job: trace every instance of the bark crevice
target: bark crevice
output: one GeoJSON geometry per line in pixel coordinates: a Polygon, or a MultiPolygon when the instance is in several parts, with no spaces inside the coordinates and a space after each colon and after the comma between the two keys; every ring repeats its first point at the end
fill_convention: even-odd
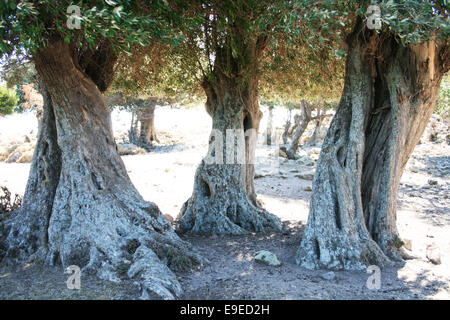
{"type": "MultiPolygon", "coordinates": [[[[254,155],[256,144],[256,136],[262,114],[257,99],[257,90],[258,80],[255,75],[246,74],[248,70],[240,71],[239,62],[229,59],[230,55],[219,50],[215,63],[212,79],[205,77],[203,85],[207,98],[206,109],[213,121],[213,131],[209,139],[209,155],[221,159],[211,164],[208,156],[202,160],[195,174],[193,194],[183,206],[178,217],[177,228],[180,232],[185,232],[205,234],[241,234],[258,231],[276,231],[281,230],[281,223],[279,219],[262,208],[257,200],[254,184],[254,155]],[[244,147],[244,157],[235,161],[229,161],[228,157],[236,155],[239,141],[243,141],[244,147]],[[235,76],[230,76],[221,72],[227,69],[228,62],[232,64],[231,70],[235,76]],[[229,140],[228,135],[231,129],[237,136],[229,140]],[[207,182],[210,192],[205,192],[205,182],[207,182]],[[218,143],[217,139],[224,140],[218,143]]],[[[258,49],[256,43],[249,47],[249,64],[245,67],[254,66],[258,49]]]]}
{"type": "Polygon", "coordinates": [[[350,50],[347,58],[344,90],[336,113],[323,144],[314,179],[309,219],[296,258],[298,264],[308,268],[351,269],[362,269],[371,263],[381,267],[401,260],[404,255],[396,224],[396,210],[397,192],[402,172],[410,155],[419,139],[434,108],[439,84],[449,63],[438,59],[448,48],[433,41],[424,44],[403,46],[392,35],[386,34],[382,36],[366,30],[360,31],[363,26],[359,22],[348,40],[350,50]],[[320,255],[316,255],[318,243],[320,255]]]}
{"type": "MultiPolygon", "coordinates": [[[[54,110],[53,129],[54,144],[59,148],[59,173],[50,184],[54,189],[53,195],[44,197],[51,205],[45,211],[36,207],[34,218],[41,220],[47,219],[46,224],[35,233],[40,236],[48,233],[48,242],[22,241],[22,235],[14,229],[10,234],[23,243],[24,251],[38,248],[45,262],[52,264],[77,265],[85,272],[91,272],[106,280],[119,282],[123,276],[136,279],[141,285],[143,298],[149,298],[152,292],[167,300],[181,295],[182,290],[173,270],[183,270],[192,268],[201,264],[202,259],[188,243],[180,239],[155,204],[144,201],[128,177],[125,167],[117,151],[112,132],[110,114],[95,83],[78,68],[72,59],[69,46],[61,40],[36,53],[34,59],[36,68],[48,92],[54,110]],[[135,244],[131,251],[130,244],[135,244]]],[[[23,212],[18,212],[17,219],[26,225],[22,228],[33,228],[33,224],[25,220],[23,212]]],[[[29,186],[37,170],[31,169],[29,186]]],[[[38,145],[36,150],[38,154],[47,148],[38,145]]],[[[13,249],[12,242],[7,239],[7,247],[13,249]]],[[[32,197],[37,192],[27,189],[32,197]]],[[[48,127],[42,124],[41,131],[48,127]]]]}

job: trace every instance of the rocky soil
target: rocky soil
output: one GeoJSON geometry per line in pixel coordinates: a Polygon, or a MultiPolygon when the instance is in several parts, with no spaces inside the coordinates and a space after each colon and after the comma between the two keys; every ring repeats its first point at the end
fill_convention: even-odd
{"type": "MultiPolygon", "coordinates": [[[[397,266],[381,270],[381,288],[376,290],[367,289],[366,282],[370,275],[365,272],[329,272],[325,270],[310,271],[297,266],[293,260],[307,219],[314,167],[320,152],[320,146],[300,148],[298,161],[278,157],[276,146],[272,148],[262,145],[264,137],[262,133],[257,151],[258,160],[255,181],[258,197],[267,210],[279,216],[283,222],[282,233],[235,236],[206,237],[194,236],[184,237],[194,245],[208,261],[200,270],[177,274],[185,291],[182,298],[189,299],[450,299],[450,202],[449,198],[450,178],[450,137],[449,122],[434,115],[403,174],[398,201],[398,229],[406,247],[415,258],[397,266]],[[255,255],[262,250],[268,250],[277,256],[282,266],[273,266],[255,261],[255,255]]],[[[123,156],[130,177],[145,199],[157,203],[163,212],[175,218],[184,202],[191,194],[196,166],[206,153],[211,120],[202,108],[186,110],[157,107],[155,124],[160,142],[149,152],[139,150],[123,156]]],[[[130,280],[119,284],[99,280],[89,275],[82,275],[81,290],[69,290],[66,286],[67,275],[61,268],[36,265],[4,265],[0,266],[0,299],[136,299],[139,295],[138,286],[130,280]]],[[[35,140],[37,123],[33,113],[0,118],[0,170],[0,183],[19,195],[24,191],[30,164],[11,160],[11,153],[31,151],[35,140]],[[16,148],[5,156],[4,150],[16,148]]],[[[115,111],[112,116],[116,140],[120,145],[128,143],[126,135],[130,122],[130,114],[115,111]]],[[[274,123],[280,134],[286,115],[286,110],[274,109],[274,123]]],[[[303,139],[308,138],[313,128],[311,123],[303,139]]],[[[265,128],[267,118],[262,119],[261,128],[265,128]]],[[[134,146],[124,146],[134,150],[134,146]]]]}

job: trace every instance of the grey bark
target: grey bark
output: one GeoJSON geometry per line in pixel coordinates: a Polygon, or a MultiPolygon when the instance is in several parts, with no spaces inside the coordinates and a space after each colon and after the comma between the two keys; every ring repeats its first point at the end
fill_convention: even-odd
{"type": "MultiPolygon", "coordinates": [[[[117,151],[112,132],[110,114],[96,85],[74,65],[68,45],[61,41],[57,41],[35,55],[34,59],[37,70],[50,95],[55,113],[57,141],[61,154],[61,166],[50,214],[47,231],[48,237],[47,243],[41,248],[45,253],[45,262],[50,264],[77,265],[85,272],[91,272],[106,280],[119,281],[123,275],[138,280],[142,289],[142,298],[148,298],[150,291],[165,299],[171,299],[180,295],[182,290],[173,270],[190,268],[201,263],[201,259],[192,247],[177,236],[169,223],[163,216],[155,204],[144,201],[129,179],[124,165],[117,151]]],[[[23,246],[32,248],[33,242],[24,241],[23,246]]],[[[20,237],[19,233],[12,236],[20,237]]]]}
{"type": "Polygon", "coordinates": [[[130,128],[128,132],[128,136],[130,143],[134,143],[133,144],[137,143],[138,137],[138,124],[137,113],[135,109],[133,108],[131,111],[131,123],[130,128]]]}
{"type": "Polygon", "coordinates": [[[11,213],[9,217],[5,222],[0,238],[0,259],[5,257],[7,262],[14,261],[32,260],[36,258],[42,259],[45,254],[45,249],[48,244],[48,228],[53,206],[53,201],[60,176],[61,166],[61,152],[57,143],[57,134],[53,106],[48,92],[42,82],[39,83],[40,91],[43,97],[43,110],[39,124],[38,135],[22,205],[19,209],[11,213]]]}
{"type": "Polygon", "coordinates": [[[308,141],[308,145],[310,145],[312,146],[317,144],[318,137],[320,133],[321,126],[324,118],[324,114],[320,105],[321,104],[319,104],[316,109],[317,111],[315,122],[315,126],[313,132],[308,141]]]}
{"type": "Polygon", "coordinates": [[[359,32],[358,28],[349,38],[348,42],[350,50],[347,59],[344,91],[337,111],[323,144],[314,179],[309,218],[296,257],[297,263],[308,268],[349,269],[362,269],[373,263],[381,267],[400,260],[403,255],[396,225],[396,202],[398,185],[406,162],[419,139],[433,110],[442,75],[448,68],[448,60],[443,61],[443,53],[448,58],[448,49],[443,50],[434,42],[421,45],[404,47],[397,43],[394,37],[386,35],[382,38],[373,33],[359,32]]]}
{"type": "Polygon", "coordinates": [[[300,119],[296,128],[294,132],[290,143],[287,149],[286,148],[286,153],[289,159],[295,159],[301,137],[305,131],[311,119],[311,105],[307,101],[303,100],[301,103],[301,114],[300,119]]]}
{"type": "Polygon", "coordinates": [[[137,119],[140,124],[139,143],[150,146],[155,142],[159,142],[158,141],[154,124],[154,120],[155,116],[154,116],[156,105],[158,101],[157,99],[152,97],[144,100],[140,103],[139,107],[137,110],[137,119]]]}
{"type": "Polygon", "coordinates": [[[290,136],[289,132],[291,127],[291,110],[288,110],[289,114],[288,118],[287,118],[285,123],[283,132],[282,136],[283,144],[286,145],[288,140],[289,135],[290,136]]]}
{"type": "MultiPolygon", "coordinates": [[[[183,206],[179,214],[177,227],[180,232],[187,232],[205,234],[242,234],[253,231],[266,231],[281,230],[281,222],[277,217],[262,209],[257,201],[254,186],[254,166],[253,162],[256,143],[256,136],[251,137],[247,136],[245,141],[245,163],[227,164],[224,158],[222,164],[208,163],[205,158],[196,170],[193,194],[183,206]]],[[[227,146],[226,136],[228,129],[239,129],[243,130],[240,139],[244,139],[243,131],[250,129],[258,130],[262,115],[257,100],[257,89],[258,81],[256,76],[247,74],[243,77],[228,76],[221,72],[231,55],[227,52],[219,51],[216,57],[213,82],[206,77],[203,83],[203,87],[207,96],[206,109],[213,119],[213,129],[223,133],[223,148],[215,151],[215,137],[211,134],[208,154],[212,155],[218,152],[226,156],[227,146]]],[[[249,59],[253,64],[262,45],[258,42],[247,48],[249,52],[249,59]]],[[[239,74],[239,61],[231,61],[237,65],[230,68],[239,74]]],[[[255,70],[255,66],[249,65],[246,70],[255,70]]],[[[236,146],[235,140],[232,145],[236,146]]]]}
{"type": "Polygon", "coordinates": [[[269,146],[273,145],[272,144],[273,125],[273,107],[269,107],[269,112],[266,133],[266,144],[269,146]]]}

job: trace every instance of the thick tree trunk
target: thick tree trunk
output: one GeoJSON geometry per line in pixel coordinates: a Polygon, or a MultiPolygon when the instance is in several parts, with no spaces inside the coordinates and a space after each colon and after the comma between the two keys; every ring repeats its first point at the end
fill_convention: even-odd
{"type": "Polygon", "coordinates": [[[269,110],[266,135],[266,144],[269,146],[273,145],[272,144],[273,123],[273,107],[269,107],[269,110]]]}
{"type": "Polygon", "coordinates": [[[288,110],[289,114],[288,118],[287,118],[284,126],[284,130],[282,136],[283,144],[286,145],[288,140],[289,134],[290,136],[291,120],[291,110],[288,110]]]}
{"type": "Polygon", "coordinates": [[[0,258],[5,257],[14,260],[33,260],[34,258],[43,259],[46,253],[45,249],[48,245],[48,228],[51,215],[53,208],[53,201],[60,177],[61,167],[61,152],[57,143],[57,134],[54,111],[50,96],[44,85],[40,82],[40,91],[43,97],[43,110],[39,124],[38,136],[30,170],[29,176],[23,200],[21,207],[11,214],[5,225],[0,237],[0,258]]]}
{"type": "Polygon", "coordinates": [[[434,109],[442,77],[446,70],[442,68],[441,53],[435,42],[403,48],[392,39],[380,49],[388,64],[378,65],[379,73],[383,75],[375,81],[375,99],[373,109],[368,116],[367,124],[365,132],[365,147],[362,177],[362,191],[363,209],[366,225],[371,236],[387,256],[395,260],[402,258],[402,250],[397,249],[403,244],[399,238],[396,223],[397,193],[402,174],[408,160],[425,129],[434,109]]]}
{"type": "Polygon", "coordinates": [[[130,129],[128,132],[128,134],[129,142],[135,144],[133,143],[137,143],[137,135],[138,131],[137,126],[138,124],[137,113],[133,108],[131,111],[131,122],[130,129]]]}
{"type": "Polygon", "coordinates": [[[140,123],[140,129],[139,142],[146,145],[151,146],[154,142],[158,142],[154,125],[154,114],[156,106],[157,100],[156,98],[150,98],[143,101],[141,105],[137,111],[137,118],[140,123]]]}
{"type": "Polygon", "coordinates": [[[118,154],[112,131],[109,110],[106,106],[96,85],[74,65],[67,43],[60,41],[52,44],[35,55],[36,68],[50,94],[55,113],[58,145],[61,152],[61,167],[57,186],[52,205],[48,229],[48,242],[46,246],[46,261],[51,264],[60,263],[65,267],[69,265],[77,265],[87,272],[93,272],[105,280],[118,281],[123,274],[131,278],[135,278],[141,283],[144,297],[151,291],[166,299],[173,298],[181,294],[181,288],[176,277],[168,267],[173,269],[190,267],[200,262],[200,258],[187,243],[181,240],[175,233],[156,205],[143,200],[128,177],[124,164],[118,154]]]}
{"type": "Polygon", "coordinates": [[[193,195],[184,205],[179,215],[178,228],[181,232],[189,232],[205,234],[242,234],[252,231],[264,231],[281,230],[280,220],[260,207],[257,201],[254,186],[254,156],[256,145],[256,137],[262,115],[257,100],[257,83],[256,79],[250,79],[244,85],[224,76],[218,85],[205,81],[203,85],[207,96],[206,108],[213,120],[213,131],[210,137],[208,156],[202,162],[196,171],[193,195]],[[240,157],[237,148],[239,139],[245,148],[240,157]],[[231,140],[230,132],[237,135],[237,140],[231,140]],[[237,153],[237,161],[229,161],[230,152],[233,159],[237,153]]]}
{"type": "Polygon", "coordinates": [[[295,159],[301,137],[305,131],[311,119],[311,107],[309,103],[303,100],[301,103],[301,117],[299,123],[294,132],[292,137],[291,142],[286,150],[286,153],[289,159],[295,159]]]}
{"type": "Polygon", "coordinates": [[[315,122],[315,126],[313,132],[308,141],[308,145],[313,146],[317,144],[318,137],[320,133],[321,126],[324,118],[324,113],[321,113],[322,109],[320,105],[321,104],[319,104],[316,109],[317,111],[315,122]]]}
{"type": "Polygon", "coordinates": [[[433,42],[416,46],[403,47],[393,37],[386,34],[382,37],[362,32],[356,32],[348,38],[350,51],[347,58],[345,86],[341,101],[323,144],[315,175],[308,222],[296,258],[297,262],[306,268],[360,269],[372,264],[382,266],[402,258],[401,240],[398,235],[396,224],[396,210],[397,190],[403,169],[413,149],[420,137],[433,110],[440,82],[444,71],[448,70],[448,63],[441,60],[443,52],[448,60],[448,51],[443,51],[433,42]]]}

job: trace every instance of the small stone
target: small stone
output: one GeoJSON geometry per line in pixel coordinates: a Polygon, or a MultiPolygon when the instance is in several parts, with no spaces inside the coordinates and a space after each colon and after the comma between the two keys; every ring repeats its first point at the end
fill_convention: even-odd
{"type": "Polygon", "coordinates": [[[307,191],[312,191],[312,190],[311,186],[306,186],[304,190],[307,191]]]}
{"type": "Polygon", "coordinates": [[[403,239],[403,244],[404,242],[403,246],[404,248],[410,251],[412,251],[412,240],[410,239],[403,239]]]}
{"type": "Polygon", "coordinates": [[[117,145],[118,151],[120,155],[131,155],[142,154],[146,153],[145,149],[139,147],[134,144],[130,143],[120,143],[118,144],[117,145]]]}
{"type": "Polygon", "coordinates": [[[266,172],[256,172],[254,176],[254,179],[257,179],[265,177],[268,175],[266,172]]]}
{"type": "Polygon", "coordinates": [[[288,158],[287,154],[282,150],[280,148],[279,153],[279,157],[286,158],[288,158]]]}
{"type": "Polygon", "coordinates": [[[314,172],[310,171],[312,172],[305,172],[298,174],[295,175],[295,177],[306,180],[313,180],[314,176],[314,172]]]}
{"type": "Polygon", "coordinates": [[[314,160],[309,157],[310,156],[304,155],[306,156],[302,156],[297,160],[297,164],[298,163],[305,166],[314,166],[315,164],[314,160]]]}
{"type": "Polygon", "coordinates": [[[166,219],[167,220],[172,224],[174,221],[173,217],[167,214],[164,214],[164,216],[166,219]]]}
{"type": "Polygon", "coordinates": [[[427,246],[426,251],[426,256],[428,260],[434,264],[441,264],[441,258],[440,251],[436,244],[433,243],[433,244],[427,246]]]}
{"type": "Polygon", "coordinates": [[[21,157],[15,162],[22,163],[28,163],[32,161],[34,151],[32,149],[31,151],[27,151],[22,154],[21,157]]]}
{"type": "Polygon", "coordinates": [[[410,171],[414,173],[418,173],[419,171],[419,169],[417,167],[413,166],[411,168],[410,166],[410,171]]]}
{"type": "Polygon", "coordinates": [[[321,279],[322,278],[325,280],[330,280],[328,281],[334,280],[336,276],[334,272],[332,271],[325,273],[321,275],[321,279]]]}
{"type": "Polygon", "coordinates": [[[438,185],[438,181],[437,180],[429,179],[428,182],[429,185],[438,185]]]}
{"type": "Polygon", "coordinates": [[[18,161],[18,159],[20,159],[22,155],[22,153],[17,151],[13,153],[6,159],[7,164],[8,163],[14,163],[18,161]]]}
{"type": "Polygon", "coordinates": [[[280,262],[275,254],[271,252],[266,250],[261,250],[263,251],[258,251],[255,256],[255,261],[259,263],[271,266],[281,266],[281,262],[280,262]]]}

